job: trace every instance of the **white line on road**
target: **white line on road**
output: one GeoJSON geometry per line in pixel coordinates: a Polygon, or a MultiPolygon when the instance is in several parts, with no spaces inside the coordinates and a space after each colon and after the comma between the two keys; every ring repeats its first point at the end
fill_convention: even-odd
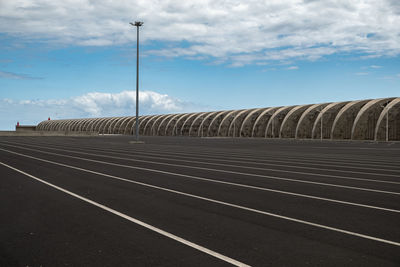
{"type": "MultiPolygon", "coordinates": [[[[303,180],[302,180],[264,175],[254,174],[239,172],[224,170],[213,169],[209,168],[197,167],[197,169],[220,172],[239,175],[254,177],[265,178],[269,179],[286,181],[291,182],[295,182],[309,184],[313,184],[323,186],[342,188],[371,192],[389,194],[396,195],[400,195],[400,193],[398,192],[380,190],[368,188],[357,187],[341,185],[303,180]]],[[[52,155],[76,159],[86,161],[93,162],[115,166],[121,167],[141,170],[154,172],[159,173],[184,177],[188,177],[190,175],[187,175],[165,171],[140,167],[121,164],[113,163],[109,162],[78,157],[50,152],[36,149],[30,149],[25,147],[21,147],[7,144],[2,144],[4,145],[18,148],[42,153],[52,155]]],[[[171,164],[165,163],[165,165],[183,167],[176,164],[171,164]]]]}
{"type": "MultiPolygon", "coordinates": [[[[385,211],[389,212],[400,213],[400,210],[381,207],[363,204],[344,201],[333,199],[314,196],[310,195],[291,192],[273,189],[262,187],[248,185],[237,183],[223,181],[200,177],[190,175],[180,174],[174,174],[167,172],[155,170],[158,173],[167,174],[191,179],[204,181],[234,186],[263,191],[271,192],[276,193],[306,198],[324,201],[336,203],[341,204],[373,209],[385,211]]],[[[40,158],[0,148],[0,150],[10,153],[25,157],[57,165],[67,167],[71,167],[70,165],[66,165],[61,163],[55,162],[40,158]]],[[[142,170],[142,168],[138,167],[137,168],[142,170]]],[[[136,168],[135,166],[130,168],[136,168]]]]}
{"type": "MultiPolygon", "coordinates": [[[[170,161],[174,161],[207,165],[219,166],[224,167],[230,167],[248,169],[252,170],[271,171],[280,172],[284,173],[301,174],[312,176],[334,178],[348,180],[352,180],[369,182],[391,184],[400,184],[400,182],[384,180],[371,179],[356,177],[352,177],[340,175],[327,174],[306,172],[295,171],[279,169],[267,168],[253,167],[240,165],[226,164],[210,162],[201,161],[197,160],[179,159],[173,159],[170,157],[166,158],[170,161]]],[[[77,148],[73,148],[76,150],[69,150],[51,147],[47,146],[43,147],[36,145],[24,144],[31,147],[37,147],[66,152],[69,152],[86,155],[107,158],[120,159],[124,160],[148,163],[160,165],[183,167],[187,168],[198,169],[203,169],[203,167],[194,166],[161,162],[137,159],[135,158],[126,158],[107,155],[95,154],[86,152],[76,151],[81,149],[77,148]]],[[[378,176],[376,175],[385,176],[389,176],[398,178],[400,175],[382,174],[362,172],[354,172],[364,174],[378,176]]],[[[154,156],[153,152],[152,156],[147,156],[141,155],[147,153],[141,153],[140,158],[147,158],[160,159],[160,157],[154,156]]],[[[240,161],[230,160],[225,160],[219,159],[216,161],[220,161],[241,163],[240,161]]],[[[214,169],[206,168],[209,170],[213,170],[219,172],[227,172],[222,169],[214,169]]],[[[333,171],[333,170],[314,168],[310,167],[309,169],[328,171],[333,171]]],[[[106,152],[113,154],[118,154],[126,156],[125,154],[118,152],[106,152]]],[[[275,166],[288,167],[287,165],[272,164],[275,166]]],[[[6,143],[18,144],[19,143],[7,142],[6,143]]],[[[336,169],[335,171],[341,172],[340,170],[336,169]]],[[[294,168],[298,168],[297,166],[293,166],[294,168]]],[[[299,167],[302,168],[307,168],[305,167],[299,167]]]]}
{"type": "Polygon", "coordinates": [[[39,178],[2,162],[0,164],[24,175],[40,182],[58,190],[81,200],[116,215],[150,230],[169,238],[188,246],[207,254],[229,263],[236,266],[250,266],[248,265],[214,251],[206,248],[202,246],[189,241],[173,234],[139,220],[113,209],[94,201],[74,193],[65,189],[43,180],[39,178]]]}
{"type": "MultiPolygon", "coordinates": [[[[332,227],[303,220],[281,215],[263,211],[251,208],[230,203],[217,200],[196,195],[175,190],[153,185],[144,183],[115,176],[81,168],[65,164],[54,162],[48,160],[40,159],[41,160],[50,163],[81,171],[114,179],[147,187],[156,189],[192,198],[203,200],[209,202],[231,207],[252,212],[290,221],[327,230],[328,230],[362,238],[392,245],[400,247],[400,243],[393,241],[375,237],[350,231],[338,228],[332,227]]],[[[36,157],[26,156],[30,158],[34,159],[36,157]]]]}

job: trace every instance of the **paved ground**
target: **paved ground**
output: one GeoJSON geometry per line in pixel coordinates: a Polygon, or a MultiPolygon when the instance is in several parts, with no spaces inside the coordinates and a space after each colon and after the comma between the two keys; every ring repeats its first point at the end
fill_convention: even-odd
{"type": "Polygon", "coordinates": [[[400,266],[400,143],[332,142],[249,139],[176,138],[166,137],[144,138],[146,144],[129,144],[130,136],[105,136],[99,137],[0,137],[0,266],[217,266],[246,264],[257,266],[400,266]]]}

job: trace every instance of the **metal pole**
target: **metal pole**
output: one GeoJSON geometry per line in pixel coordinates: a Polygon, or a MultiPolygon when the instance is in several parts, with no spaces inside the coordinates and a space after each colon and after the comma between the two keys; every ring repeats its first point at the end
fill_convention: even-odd
{"type": "Polygon", "coordinates": [[[137,52],[136,71],[136,122],[135,129],[136,141],[139,141],[139,27],[143,25],[143,22],[135,21],[135,23],[130,23],[132,26],[136,26],[137,28],[137,52]]]}

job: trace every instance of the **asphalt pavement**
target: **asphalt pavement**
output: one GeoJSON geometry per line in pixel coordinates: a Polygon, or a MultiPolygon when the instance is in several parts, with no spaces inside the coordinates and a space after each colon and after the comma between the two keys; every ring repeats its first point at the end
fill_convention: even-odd
{"type": "Polygon", "coordinates": [[[117,135],[92,137],[0,137],[0,266],[230,266],[400,266],[400,142],[384,143],[366,142],[229,138],[143,137],[145,144],[130,144],[134,137],[117,135]]]}

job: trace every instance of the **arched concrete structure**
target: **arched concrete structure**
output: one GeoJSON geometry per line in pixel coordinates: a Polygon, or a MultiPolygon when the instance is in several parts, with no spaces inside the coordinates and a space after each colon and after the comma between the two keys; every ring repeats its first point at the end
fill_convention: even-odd
{"type": "Polygon", "coordinates": [[[218,136],[219,130],[219,126],[222,121],[226,115],[227,114],[231,113],[230,109],[229,111],[223,111],[217,114],[213,119],[210,124],[207,132],[207,136],[211,137],[216,136],[218,136]]]}
{"type": "Polygon", "coordinates": [[[156,135],[154,136],[158,135],[158,130],[160,125],[163,120],[171,115],[172,114],[165,114],[167,115],[163,115],[157,118],[153,123],[151,127],[151,135],[156,135]]]}
{"type": "Polygon", "coordinates": [[[202,112],[204,113],[193,113],[189,116],[186,119],[182,126],[181,131],[181,135],[186,136],[188,137],[191,126],[195,119],[199,117],[204,115],[206,113],[202,112]]]}
{"type": "MultiPolygon", "coordinates": [[[[233,110],[226,114],[219,125],[218,132],[217,136],[223,137],[227,137],[229,133],[229,128],[231,124],[235,119],[236,115],[240,113],[243,110],[233,110]]],[[[235,132],[237,127],[241,127],[238,125],[234,125],[235,130],[235,132]]]]}
{"type": "Polygon", "coordinates": [[[268,123],[275,110],[279,108],[271,108],[273,107],[270,108],[262,109],[260,113],[255,120],[255,121],[251,129],[251,137],[264,137],[264,136],[266,129],[268,123]]]}
{"type": "Polygon", "coordinates": [[[375,131],[375,141],[385,141],[387,135],[386,131],[388,131],[388,141],[396,140],[400,140],[400,97],[391,101],[385,107],[381,113],[378,119],[375,131]]]}
{"type": "Polygon", "coordinates": [[[204,113],[194,119],[190,127],[188,135],[191,136],[201,136],[201,131],[202,133],[203,129],[202,127],[204,126],[203,122],[211,115],[216,112],[206,112],[208,113],[204,113]]]}
{"type": "Polygon", "coordinates": [[[297,106],[283,106],[285,107],[275,108],[271,108],[270,113],[273,113],[272,114],[268,120],[265,129],[264,136],[260,136],[260,137],[271,138],[278,138],[280,135],[280,129],[283,122],[286,116],[292,109],[296,107],[297,106]]]}
{"type": "Polygon", "coordinates": [[[280,138],[293,138],[295,137],[297,125],[300,118],[305,110],[311,106],[312,105],[299,105],[301,106],[297,106],[289,111],[282,123],[280,130],[280,138]]]}
{"type": "Polygon", "coordinates": [[[107,124],[106,122],[101,130],[100,128],[100,132],[103,134],[109,134],[111,131],[112,126],[115,122],[121,118],[122,117],[113,117],[115,118],[111,118],[107,120],[107,124]]]}
{"type": "Polygon", "coordinates": [[[240,137],[251,137],[253,127],[255,122],[263,110],[266,110],[263,108],[259,108],[257,109],[251,110],[244,119],[241,126],[240,131],[240,137]]]}
{"type": "MultiPolygon", "coordinates": [[[[323,138],[340,139],[379,140],[386,140],[386,114],[389,114],[389,140],[400,140],[400,98],[384,98],[386,99],[365,100],[307,105],[264,108],[207,112],[140,116],[139,135],[179,135],[202,136],[210,137],[215,136],[227,137],[232,136],[254,137],[313,138],[321,138],[321,123],[322,121],[323,138]]],[[[114,134],[134,134],[135,117],[111,117],[107,118],[92,118],[44,121],[39,123],[37,127],[37,131],[91,131],[114,134]]]]}
{"type": "Polygon", "coordinates": [[[165,130],[168,123],[175,115],[176,117],[176,114],[170,114],[164,118],[163,119],[159,124],[157,130],[157,135],[160,136],[164,136],[165,134],[165,130]]]}
{"type": "Polygon", "coordinates": [[[172,130],[171,135],[175,136],[178,135],[182,135],[182,133],[181,131],[183,127],[183,125],[188,117],[192,116],[195,113],[189,113],[187,114],[186,114],[179,116],[176,122],[173,126],[172,130]]]}
{"type": "Polygon", "coordinates": [[[233,137],[240,137],[241,135],[242,124],[249,113],[250,113],[255,110],[253,109],[248,109],[240,111],[236,116],[235,116],[233,121],[231,123],[228,130],[228,136],[233,137]]]}
{"type": "Polygon", "coordinates": [[[110,121],[111,120],[115,118],[113,117],[110,117],[106,118],[102,119],[104,120],[98,121],[100,122],[96,125],[95,126],[94,130],[95,132],[99,132],[100,134],[104,134],[105,128],[105,127],[110,121]]]}
{"type": "Polygon", "coordinates": [[[316,104],[311,106],[306,110],[304,112],[301,116],[296,127],[296,131],[295,136],[296,139],[301,138],[299,139],[311,138],[312,136],[312,129],[315,122],[318,116],[318,114],[322,112],[322,110],[330,103],[324,103],[322,104],[316,104]]]}
{"type": "MultiPolygon", "coordinates": [[[[145,128],[147,124],[147,122],[157,115],[151,115],[147,117],[142,120],[139,117],[139,135],[144,135],[145,128]]],[[[135,129],[136,125],[136,123],[135,121],[132,129],[132,130],[135,129]]]]}
{"type": "Polygon", "coordinates": [[[199,137],[208,136],[208,133],[210,125],[214,118],[225,112],[226,111],[219,111],[215,112],[211,112],[207,115],[204,118],[199,126],[199,130],[197,132],[199,137]]]}
{"type": "Polygon", "coordinates": [[[121,117],[112,127],[112,128],[110,132],[112,134],[119,134],[120,128],[123,122],[126,121],[127,118],[130,118],[128,117],[121,117]]]}
{"type": "Polygon", "coordinates": [[[361,108],[356,117],[353,125],[351,135],[351,139],[356,140],[375,140],[375,131],[378,119],[384,108],[383,104],[387,105],[395,98],[384,98],[382,99],[378,99],[372,100],[367,103],[361,108]]]}
{"type": "Polygon", "coordinates": [[[321,139],[321,120],[322,122],[322,135],[323,135],[322,139],[331,139],[331,132],[334,120],[339,112],[348,102],[336,102],[328,105],[320,112],[319,113],[315,122],[314,123],[312,130],[312,138],[315,139],[321,139]]]}
{"type": "Polygon", "coordinates": [[[165,127],[164,135],[169,136],[177,135],[176,129],[177,131],[176,124],[179,122],[177,121],[183,117],[189,116],[188,112],[183,114],[177,114],[171,118],[168,122],[165,127]]]}
{"type": "Polygon", "coordinates": [[[151,133],[153,122],[160,117],[164,115],[156,115],[154,116],[153,116],[149,119],[144,127],[143,134],[144,135],[152,135],[152,131],[151,133]]]}
{"type": "Polygon", "coordinates": [[[358,101],[352,101],[347,104],[340,110],[333,123],[331,133],[331,139],[351,139],[352,126],[356,117],[358,113],[365,104],[371,100],[360,100],[358,101]]]}
{"type": "Polygon", "coordinates": [[[124,134],[124,131],[126,127],[129,120],[131,120],[132,117],[124,117],[124,118],[119,124],[115,126],[115,130],[117,134],[124,134]]]}

